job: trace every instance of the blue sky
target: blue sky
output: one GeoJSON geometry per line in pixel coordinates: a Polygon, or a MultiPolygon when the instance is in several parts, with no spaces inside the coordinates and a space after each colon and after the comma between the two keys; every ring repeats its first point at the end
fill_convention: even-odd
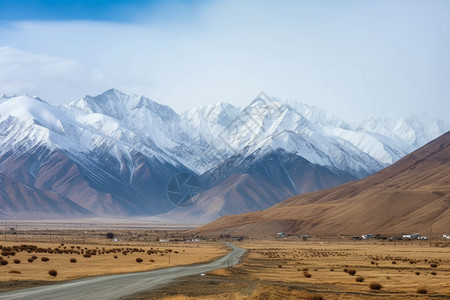
{"type": "Polygon", "coordinates": [[[239,1],[235,0],[211,1],[55,1],[0,1],[0,94],[35,94],[52,103],[65,103],[88,94],[94,95],[112,87],[131,93],[142,94],[179,111],[220,101],[229,102],[236,105],[247,105],[261,90],[273,96],[318,106],[348,120],[356,120],[376,115],[397,116],[423,112],[449,120],[450,102],[450,21],[450,1],[311,1],[239,1]]]}
{"type": "Polygon", "coordinates": [[[86,0],[72,0],[68,1],[60,0],[25,0],[21,1],[13,0],[0,1],[2,9],[0,11],[0,19],[8,21],[33,20],[55,21],[76,20],[92,20],[101,21],[124,22],[132,21],[136,12],[140,6],[156,3],[155,1],[139,0],[94,1],[86,0]]]}

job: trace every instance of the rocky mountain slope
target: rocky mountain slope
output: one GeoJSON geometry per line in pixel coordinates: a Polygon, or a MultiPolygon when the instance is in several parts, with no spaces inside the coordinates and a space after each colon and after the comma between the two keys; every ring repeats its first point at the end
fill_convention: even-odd
{"type": "Polygon", "coordinates": [[[274,235],[278,232],[286,232],[290,234],[327,235],[349,234],[351,235],[368,233],[395,234],[418,232],[423,234],[444,233],[450,228],[450,131],[440,137],[408,155],[392,165],[367,178],[317,192],[292,197],[266,210],[239,215],[226,216],[194,230],[199,234],[214,235],[223,234],[256,236],[274,235]]]}
{"type": "MultiPolygon", "coordinates": [[[[113,89],[94,97],[87,96],[62,106],[54,106],[37,97],[25,96],[12,97],[0,96],[0,173],[14,181],[42,191],[56,193],[57,197],[68,199],[93,214],[107,216],[146,216],[150,215],[187,216],[206,220],[227,214],[263,209],[293,195],[325,188],[374,173],[409,153],[424,141],[429,140],[442,133],[448,126],[438,120],[395,121],[380,119],[364,123],[350,125],[316,108],[304,105],[293,105],[261,94],[249,105],[243,108],[221,103],[178,114],[168,107],[141,96],[131,95],[113,89]],[[178,207],[168,196],[168,185],[176,175],[185,173],[199,176],[201,193],[195,196],[194,206],[178,207]]],[[[0,208],[2,215],[19,216],[22,212],[11,214],[11,205],[0,208]]],[[[23,207],[23,215],[33,215],[33,208],[23,207]]]]}

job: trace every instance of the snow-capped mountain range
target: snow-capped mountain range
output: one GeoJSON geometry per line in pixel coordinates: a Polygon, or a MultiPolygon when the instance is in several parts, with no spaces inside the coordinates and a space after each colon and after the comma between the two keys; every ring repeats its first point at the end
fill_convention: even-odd
{"type": "MultiPolygon", "coordinates": [[[[109,215],[152,215],[166,213],[174,209],[173,204],[167,201],[167,184],[175,174],[186,172],[198,175],[214,173],[217,168],[227,162],[227,169],[238,168],[241,175],[246,171],[236,165],[245,161],[248,166],[250,156],[252,163],[265,159],[272,153],[281,152],[305,159],[308,163],[322,167],[338,175],[344,181],[369,175],[391,164],[412,151],[449,130],[449,125],[442,121],[423,117],[396,119],[374,118],[355,124],[350,124],[317,108],[269,97],[262,93],[246,107],[238,107],[225,103],[219,103],[178,114],[169,107],[157,103],[145,97],[125,94],[114,88],[94,97],[87,96],[67,104],[58,106],[52,105],[37,97],[25,96],[10,97],[0,96],[0,174],[40,190],[53,192],[96,214],[109,215]]],[[[22,214],[13,205],[0,207],[0,213],[14,217],[22,214]]],[[[213,184],[209,181],[208,188],[212,188],[221,182],[213,184]]],[[[282,159],[284,163],[297,160],[282,159]]],[[[289,178],[295,186],[295,178],[289,178]]]]}

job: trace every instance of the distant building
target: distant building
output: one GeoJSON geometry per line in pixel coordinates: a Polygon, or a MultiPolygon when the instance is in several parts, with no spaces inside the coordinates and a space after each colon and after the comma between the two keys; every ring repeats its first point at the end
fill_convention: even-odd
{"type": "Polygon", "coordinates": [[[418,239],[420,237],[420,233],[416,233],[412,234],[408,234],[402,235],[402,238],[409,239],[418,239]]]}
{"type": "Polygon", "coordinates": [[[284,232],[279,232],[281,233],[277,233],[277,235],[279,238],[283,238],[286,237],[286,233],[284,232]]]}
{"type": "Polygon", "coordinates": [[[374,236],[371,234],[365,234],[367,235],[362,235],[361,238],[364,239],[370,239],[374,236]]]}

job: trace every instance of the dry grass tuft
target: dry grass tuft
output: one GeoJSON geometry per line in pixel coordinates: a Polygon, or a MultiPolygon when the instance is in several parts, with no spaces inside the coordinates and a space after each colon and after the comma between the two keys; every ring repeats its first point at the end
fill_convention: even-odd
{"type": "Polygon", "coordinates": [[[309,272],[305,272],[303,273],[304,277],[309,278],[313,276],[309,273],[309,272]]]}
{"type": "Polygon", "coordinates": [[[429,292],[424,288],[418,288],[416,291],[417,293],[422,294],[426,294],[429,292]]]}
{"type": "Polygon", "coordinates": [[[309,294],[307,295],[306,296],[306,300],[324,300],[324,297],[322,295],[316,294],[309,294]]]}
{"type": "Polygon", "coordinates": [[[382,289],[382,285],[376,282],[373,282],[369,284],[369,288],[373,290],[378,290],[382,289]]]}
{"type": "Polygon", "coordinates": [[[352,276],[354,276],[356,274],[356,270],[354,269],[349,269],[347,273],[352,276]]]}

